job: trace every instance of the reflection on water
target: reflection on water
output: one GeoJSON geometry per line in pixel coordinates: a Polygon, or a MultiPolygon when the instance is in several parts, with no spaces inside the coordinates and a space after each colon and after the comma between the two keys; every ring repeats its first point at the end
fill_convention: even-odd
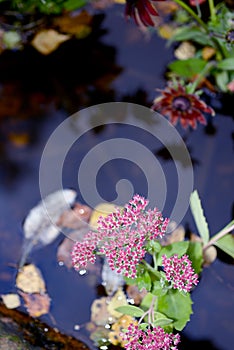
{"type": "MultiPolygon", "coordinates": [[[[5,52],[0,58],[0,147],[1,211],[0,234],[1,242],[0,293],[7,293],[15,290],[14,282],[16,273],[16,265],[20,259],[23,237],[21,224],[30,209],[37,204],[40,199],[38,180],[38,172],[41,155],[48,138],[55,128],[72,113],[83,108],[104,102],[127,101],[150,106],[155,93],[154,88],[163,86],[164,65],[172,53],[163,47],[163,41],[154,37],[147,41],[133,24],[125,23],[119,14],[118,6],[106,11],[107,16],[97,15],[95,31],[85,40],[65,42],[59,49],[49,56],[45,57],[28,47],[22,52],[5,52]]],[[[194,186],[200,194],[213,235],[233,217],[233,177],[234,173],[233,156],[233,119],[225,112],[225,116],[220,112],[206,128],[199,125],[198,130],[186,134],[178,128],[188,147],[193,162],[195,181],[194,186]]],[[[207,349],[232,350],[233,326],[234,281],[233,266],[217,260],[210,268],[205,269],[200,283],[193,294],[194,306],[194,313],[184,333],[189,340],[184,342],[183,349],[192,349],[204,343],[207,349]]],[[[81,276],[63,266],[59,266],[56,260],[57,248],[63,237],[59,237],[53,244],[32,253],[31,259],[42,271],[52,303],[51,312],[56,321],[58,328],[78,337],[83,331],[82,325],[89,321],[90,305],[101,291],[96,289],[100,282],[100,277],[96,275],[81,276]],[[79,332],[73,328],[77,324],[82,326],[79,332]]],[[[128,135],[138,140],[141,136],[145,144],[156,156],[169,179],[169,188],[172,198],[176,197],[173,175],[173,165],[168,154],[148,135],[138,135],[135,129],[127,128],[117,129],[113,127],[95,128],[94,132],[90,132],[83,135],[78,145],[74,145],[65,162],[63,178],[65,187],[74,187],[78,192],[78,200],[82,198],[77,187],[77,171],[79,163],[90,148],[97,143],[116,135],[119,137],[128,135]]],[[[134,191],[146,195],[148,190],[144,174],[133,162],[116,160],[108,162],[100,170],[97,176],[97,187],[101,196],[106,200],[114,201],[116,194],[116,183],[125,177],[134,185],[134,191]]],[[[188,212],[183,221],[191,230],[195,229],[191,216],[188,212]]],[[[51,320],[47,315],[42,319],[51,324],[51,320]]],[[[91,180],[92,174],[86,174],[91,180]]]]}

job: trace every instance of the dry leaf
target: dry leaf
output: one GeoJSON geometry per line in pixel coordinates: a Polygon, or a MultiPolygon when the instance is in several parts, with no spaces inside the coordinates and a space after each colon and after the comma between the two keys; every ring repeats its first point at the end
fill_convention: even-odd
{"type": "Polygon", "coordinates": [[[204,60],[208,60],[215,55],[216,51],[213,47],[209,47],[207,46],[203,48],[202,51],[202,57],[204,60]]]}
{"type": "Polygon", "coordinates": [[[26,265],[22,267],[22,268],[18,273],[16,279],[16,286],[23,291],[27,293],[36,293],[45,292],[46,290],[45,283],[43,279],[40,271],[35,265],[31,264],[30,265],[26,265]]]}
{"type": "Polygon", "coordinates": [[[91,32],[91,28],[92,16],[85,11],[83,11],[78,14],[71,13],[67,13],[62,16],[55,18],[54,23],[54,25],[58,27],[60,31],[68,34],[72,34],[80,36],[80,35],[83,30],[83,33],[85,28],[86,32],[86,35],[90,33],[91,32]]]}
{"type": "Polygon", "coordinates": [[[94,300],[94,301],[91,306],[91,321],[97,325],[99,326],[103,326],[110,322],[111,321],[110,318],[111,316],[107,308],[107,297],[102,297],[102,298],[94,300]]]}
{"type": "Polygon", "coordinates": [[[196,49],[195,48],[190,42],[184,41],[179,46],[174,52],[175,57],[179,59],[179,60],[183,60],[188,59],[194,57],[195,53],[196,53],[196,49]]]}
{"type": "Polygon", "coordinates": [[[55,224],[58,220],[62,213],[70,207],[70,205],[74,203],[77,194],[74,190],[66,189],[57,191],[49,195],[38,203],[38,205],[31,209],[24,222],[23,227],[25,239],[24,243],[22,256],[19,265],[20,269],[24,265],[28,255],[34,247],[42,245],[46,245],[51,243],[58,236],[60,232],[60,228],[55,224]]]}
{"type": "Polygon", "coordinates": [[[89,222],[90,225],[93,229],[97,229],[97,223],[100,215],[101,216],[105,217],[109,214],[115,211],[117,207],[116,205],[109,203],[101,203],[95,207],[93,211],[89,222]]]}
{"type": "Polygon", "coordinates": [[[64,211],[57,222],[57,225],[63,227],[74,229],[79,229],[85,225],[89,220],[92,212],[91,208],[85,205],[83,205],[79,203],[75,203],[74,208],[69,210],[64,211]]]}
{"type": "Polygon", "coordinates": [[[215,261],[215,260],[217,256],[217,251],[215,247],[213,246],[212,246],[208,247],[208,248],[204,250],[203,255],[204,263],[203,261],[203,266],[208,266],[215,261]]]}
{"type": "Polygon", "coordinates": [[[26,307],[28,312],[31,317],[40,317],[40,316],[48,313],[49,311],[51,298],[46,293],[42,294],[38,293],[28,294],[29,293],[20,292],[20,294],[24,300],[25,304],[25,308],[26,307]]]}
{"type": "Polygon", "coordinates": [[[147,291],[144,287],[140,292],[139,289],[136,285],[128,285],[126,289],[126,293],[127,293],[129,299],[133,299],[134,301],[134,305],[140,305],[141,302],[147,293],[147,291]]]}
{"type": "Polygon", "coordinates": [[[9,294],[1,295],[4,305],[9,309],[13,309],[19,307],[21,304],[20,299],[18,294],[15,294],[11,293],[9,294]]]}
{"type": "Polygon", "coordinates": [[[121,306],[128,305],[127,299],[122,289],[120,287],[118,290],[111,299],[109,303],[108,304],[107,309],[108,311],[113,317],[118,318],[122,316],[122,314],[114,309],[118,308],[117,307],[121,306]]]}
{"type": "Polygon", "coordinates": [[[45,55],[47,55],[51,53],[58,48],[60,44],[70,39],[70,35],[66,35],[58,33],[58,32],[53,29],[50,29],[46,30],[46,29],[37,33],[35,37],[33,39],[31,43],[34,48],[41,53],[45,55]]]}

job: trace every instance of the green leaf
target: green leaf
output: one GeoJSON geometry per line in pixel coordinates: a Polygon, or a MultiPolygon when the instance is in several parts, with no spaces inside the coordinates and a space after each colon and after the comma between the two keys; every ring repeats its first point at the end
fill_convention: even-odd
{"type": "Polygon", "coordinates": [[[154,240],[150,240],[147,244],[146,248],[148,252],[152,254],[153,256],[153,253],[158,253],[160,251],[161,247],[160,243],[154,240]]]}
{"type": "Polygon", "coordinates": [[[182,60],[178,60],[174,61],[168,65],[168,66],[171,71],[184,78],[190,78],[200,73],[205,67],[207,62],[205,60],[197,58],[189,58],[191,59],[182,60]]]}
{"type": "Polygon", "coordinates": [[[176,254],[180,257],[186,253],[189,245],[189,241],[183,241],[179,242],[175,242],[169,245],[163,247],[160,252],[158,258],[158,264],[161,265],[161,257],[165,254],[168,258],[176,254]]]}
{"type": "Polygon", "coordinates": [[[220,72],[215,74],[216,83],[220,90],[225,92],[226,91],[228,90],[227,85],[229,81],[228,75],[227,71],[222,71],[220,72]]]}
{"type": "Polygon", "coordinates": [[[199,242],[189,242],[189,246],[187,252],[188,255],[190,260],[192,261],[192,266],[195,272],[195,273],[199,274],[200,273],[202,269],[203,255],[202,248],[202,244],[199,242]]]}
{"type": "Polygon", "coordinates": [[[185,295],[181,293],[177,290],[169,290],[167,294],[158,298],[158,311],[164,314],[169,318],[174,320],[174,326],[176,330],[181,331],[185,326],[190,319],[190,315],[192,314],[192,306],[191,308],[192,302],[191,297],[189,293],[185,295]]]}
{"type": "Polygon", "coordinates": [[[217,64],[217,68],[219,69],[226,70],[234,70],[234,58],[232,57],[224,59],[217,64]]]}
{"type": "Polygon", "coordinates": [[[85,0],[68,0],[64,2],[64,8],[69,11],[72,11],[80,8],[87,4],[87,1],[85,0]]]}
{"type": "Polygon", "coordinates": [[[152,292],[153,295],[160,296],[165,295],[167,293],[167,289],[162,288],[161,282],[159,281],[154,281],[153,283],[153,287],[151,292],[152,292]]]}
{"type": "Polygon", "coordinates": [[[203,210],[199,196],[197,190],[196,190],[191,194],[190,199],[190,206],[196,225],[199,233],[202,239],[204,244],[208,244],[207,243],[209,240],[209,231],[207,222],[203,212],[203,210]]]}
{"type": "Polygon", "coordinates": [[[117,307],[115,310],[123,314],[125,314],[134,317],[140,317],[146,312],[140,308],[136,306],[132,305],[122,305],[124,306],[117,307]]]}
{"type": "Polygon", "coordinates": [[[196,42],[202,45],[207,45],[211,46],[212,44],[212,40],[209,38],[203,33],[202,33],[200,29],[188,27],[189,26],[185,26],[181,28],[178,28],[175,33],[170,40],[170,42],[177,41],[183,41],[190,40],[194,42],[196,42]]]}
{"type": "Polygon", "coordinates": [[[148,328],[149,324],[147,323],[143,323],[145,322],[139,324],[139,329],[143,330],[144,331],[148,328]]]}
{"type": "Polygon", "coordinates": [[[172,323],[173,321],[172,319],[168,318],[167,317],[167,316],[159,312],[155,312],[154,315],[154,319],[155,319],[153,323],[154,326],[159,326],[163,327],[168,325],[172,323]]]}
{"type": "MultiPolygon", "coordinates": [[[[140,305],[143,310],[148,310],[150,307],[151,306],[152,300],[154,296],[152,293],[147,293],[143,299],[140,305]]],[[[157,306],[157,300],[155,303],[155,309],[157,306]]]]}
{"type": "Polygon", "coordinates": [[[151,279],[149,274],[148,271],[145,271],[142,275],[137,277],[137,284],[140,291],[144,288],[148,291],[150,291],[151,287],[151,279]]]}
{"type": "Polygon", "coordinates": [[[213,244],[222,250],[233,258],[234,258],[234,238],[232,234],[228,234],[221,238],[216,242],[213,244]]]}

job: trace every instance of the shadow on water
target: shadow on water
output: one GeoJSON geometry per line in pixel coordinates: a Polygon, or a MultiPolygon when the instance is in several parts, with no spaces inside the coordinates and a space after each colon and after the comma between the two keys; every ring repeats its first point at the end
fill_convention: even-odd
{"type": "MultiPolygon", "coordinates": [[[[40,199],[38,180],[38,173],[41,154],[50,135],[57,126],[71,114],[85,107],[106,102],[119,101],[131,102],[150,107],[157,86],[162,88],[164,66],[169,53],[166,48],[160,55],[151,52],[155,46],[162,47],[162,41],[153,37],[147,42],[135,26],[124,22],[115,7],[106,11],[106,16],[99,14],[94,17],[93,31],[88,38],[80,40],[71,40],[62,44],[58,50],[48,56],[43,56],[28,45],[23,51],[15,52],[5,51],[0,57],[0,149],[1,209],[0,236],[1,242],[0,293],[4,294],[15,291],[16,266],[20,258],[23,236],[21,224],[28,212],[40,199]]],[[[193,162],[195,179],[194,188],[197,188],[203,200],[212,233],[216,232],[233,217],[233,166],[233,119],[223,115],[220,108],[220,113],[205,127],[200,126],[184,138],[193,162]]],[[[194,294],[194,314],[185,330],[180,350],[193,349],[204,346],[207,350],[233,350],[233,291],[226,286],[234,287],[233,266],[222,262],[222,256],[212,267],[214,273],[206,269],[198,289],[194,294]]],[[[94,299],[102,295],[103,290],[95,290],[100,283],[100,276],[80,276],[72,270],[59,266],[56,257],[57,248],[64,237],[59,237],[54,243],[34,252],[29,259],[42,271],[52,303],[51,311],[57,328],[78,338],[82,333],[82,339],[87,337],[82,325],[89,321],[91,304],[94,299]],[[73,328],[78,324],[82,326],[79,332],[73,328]]],[[[128,176],[133,183],[135,192],[147,195],[147,186],[144,175],[137,166],[127,161],[121,163],[117,160],[115,164],[111,162],[101,169],[97,177],[97,183],[100,192],[105,200],[112,200],[115,196],[115,185],[119,180],[128,176]]],[[[107,127],[98,127],[83,137],[81,146],[74,149],[66,160],[67,164],[64,181],[66,187],[74,187],[77,191],[77,173],[71,171],[94,144],[120,132],[107,127]]],[[[165,167],[165,172],[170,179],[169,189],[175,196],[172,179],[174,172],[168,151],[147,135],[140,136],[134,128],[124,128],[123,134],[134,138],[140,137],[165,167]]],[[[182,223],[194,230],[192,218],[188,212],[182,223]]],[[[49,316],[43,316],[42,320],[53,326],[49,316]]],[[[230,112],[225,105],[225,114],[230,112]]],[[[178,127],[183,136],[184,132],[178,127]]]]}

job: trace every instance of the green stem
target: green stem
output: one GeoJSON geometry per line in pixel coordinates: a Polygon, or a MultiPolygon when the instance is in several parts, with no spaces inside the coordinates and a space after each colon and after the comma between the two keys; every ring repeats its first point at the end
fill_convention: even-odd
{"type": "Polygon", "coordinates": [[[232,225],[228,225],[218,233],[214,236],[212,238],[205,246],[204,244],[203,251],[207,249],[210,246],[214,244],[221,238],[230,232],[234,229],[234,225],[232,221],[232,225]]]}
{"type": "Polygon", "coordinates": [[[188,5],[181,0],[174,0],[174,2],[178,4],[180,6],[192,16],[203,28],[208,34],[209,32],[209,31],[207,26],[203,20],[191,9],[188,5]]]}
{"type": "Polygon", "coordinates": [[[142,262],[144,265],[147,271],[148,270],[150,272],[159,279],[161,278],[161,276],[159,272],[150,265],[144,260],[142,260],[142,262]]]}
{"type": "Polygon", "coordinates": [[[216,19],[216,16],[214,4],[213,0],[208,0],[210,12],[210,16],[213,23],[216,19]]]}
{"type": "Polygon", "coordinates": [[[215,62],[208,62],[204,68],[198,75],[194,82],[186,88],[187,92],[188,93],[193,94],[201,81],[207,75],[211,69],[211,68],[215,66],[215,62]]]}

